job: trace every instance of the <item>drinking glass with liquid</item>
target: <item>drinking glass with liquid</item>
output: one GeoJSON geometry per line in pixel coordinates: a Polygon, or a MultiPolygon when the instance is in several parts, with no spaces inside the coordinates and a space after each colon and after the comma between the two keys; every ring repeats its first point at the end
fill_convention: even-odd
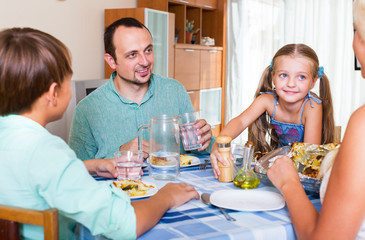
{"type": "Polygon", "coordinates": [[[199,116],[199,112],[197,111],[193,111],[195,112],[190,112],[181,114],[180,117],[180,123],[179,125],[181,138],[183,145],[185,151],[189,151],[201,148],[203,144],[198,144],[198,140],[202,137],[196,135],[197,130],[198,130],[195,126],[195,125],[200,118],[199,116]]]}
{"type": "Polygon", "coordinates": [[[133,180],[141,180],[141,169],[143,162],[143,157],[144,153],[143,152],[135,151],[119,151],[114,154],[114,155],[116,163],[116,169],[118,173],[118,175],[117,179],[120,180],[126,179],[133,180]]]}

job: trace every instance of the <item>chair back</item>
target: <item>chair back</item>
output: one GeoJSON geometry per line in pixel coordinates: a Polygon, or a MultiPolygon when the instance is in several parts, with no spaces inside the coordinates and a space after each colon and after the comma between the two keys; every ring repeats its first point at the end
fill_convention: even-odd
{"type": "Polygon", "coordinates": [[[37,225],[43,226],[44,230],[44,240],[50,240],[59,239],[58,213],[58,210],[54,208],[41,211],[37,210],[23,208],[10,206],[6,205],[0,205],[0,239],[19,239],[19,232],[18,223],[37,225]]]}
{"type": "Polygon", "coordinates": [[[340,143],[341,141],[341,126],[335,126],[334,139],[334,143],[340,143]]]}

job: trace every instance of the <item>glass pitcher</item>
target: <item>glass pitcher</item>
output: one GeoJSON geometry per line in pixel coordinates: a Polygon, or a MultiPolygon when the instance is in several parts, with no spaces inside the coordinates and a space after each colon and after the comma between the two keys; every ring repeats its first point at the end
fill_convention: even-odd
{"type": "Polygon", "coordinates": [[[150,120],[150,124],[141,125],[138,130],[138,143],[139,151],[142,151],[143,130],[149,129],[149,158],[147,161],[149,168],[149,173],[151,177],[155,179],[170,180],[176,179],[180,172],[180,142],[178,120],[179,122],[179,116],[157,115],[159,116],[152,116],[150,120]]]}

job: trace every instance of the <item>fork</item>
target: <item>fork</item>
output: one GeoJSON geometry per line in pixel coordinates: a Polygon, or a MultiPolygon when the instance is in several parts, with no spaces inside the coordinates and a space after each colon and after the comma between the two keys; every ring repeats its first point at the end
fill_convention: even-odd
{"type": "Polygon", "coordinates": [[[206,159],[205,162],[199,165],[199,170],[206,170],[208,162],[210,161],[206,159]]]}

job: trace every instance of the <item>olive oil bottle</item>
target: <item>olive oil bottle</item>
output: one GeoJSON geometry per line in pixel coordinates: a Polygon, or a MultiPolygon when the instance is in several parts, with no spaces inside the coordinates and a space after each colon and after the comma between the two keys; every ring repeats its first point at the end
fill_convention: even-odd
{"type": "Polygon", "coordinates": [[[251,163],[254,156],[253,155],[254,150],[253,143],[249,141],[248,141],[245,146],[243,150],[243,165],[242,169],[238,172],[233,181],[235,186],[239,188],[246,189],[252,189],[258,187],[260,183],[259,179],[255,173],[251,168],[251,163]]]}

